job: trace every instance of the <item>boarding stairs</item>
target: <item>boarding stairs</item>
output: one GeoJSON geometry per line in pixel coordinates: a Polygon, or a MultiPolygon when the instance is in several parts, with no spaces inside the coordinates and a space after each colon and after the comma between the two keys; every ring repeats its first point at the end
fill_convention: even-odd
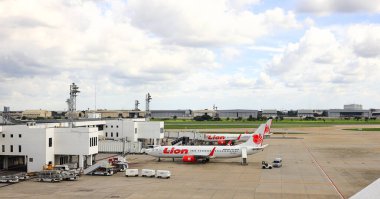
{"type": "Polygon", "coordinates": [[[187,144],[189,141],[189,137],[187,137],[183,136],[185,137],[180,137],[172,141],[171,144],[174,145],[187,144]]]}
{"type": "Polygon", "coordinates": [[[83,173],[84,175],[88,174],[92,172],[100,167],[105,167],[110,164],[106,161],[104,160],[102,161],[100,161],[93,165],[92,165],[84,170],[83,173]]]}

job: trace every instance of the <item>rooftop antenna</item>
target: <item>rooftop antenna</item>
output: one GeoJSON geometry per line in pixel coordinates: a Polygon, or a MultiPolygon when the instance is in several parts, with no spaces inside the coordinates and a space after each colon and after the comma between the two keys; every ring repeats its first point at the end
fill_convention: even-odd
{"type": "Polygon", "coordinates": [[[150,117],[150,111],[149,106],[150,102],[152,99],[151,95],[150,94],[149,92],[146,96],[146,115],[145,116],[148,120],[150,117]]]}
{"type": "Polygon", "coordinates": [[[74,116],[76,109],[76,101],[77,93],[79,93],[79,87],[74,83],[73,82],[70,86],[70,98],[66,100],[66,101],[68,105],[68,109],[69,127],[72,128],[73,126],[73,122],[74,116]]]}
{"type": "Polygon", "coordinates": [[[140,102],[137,100],[135,100],[135,109],[133,110],[138,111],[139,110],[138,105],[139,107],[140,102]]]}

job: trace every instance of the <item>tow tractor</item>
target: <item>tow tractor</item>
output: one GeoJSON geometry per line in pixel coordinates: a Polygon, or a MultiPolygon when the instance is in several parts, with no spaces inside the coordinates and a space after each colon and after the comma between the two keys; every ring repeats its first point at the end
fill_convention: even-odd
{"type": "Polygon", "coordinates": [[[262,169],[272,169],[272,165],[266,162],[267,161],[262,161],[262,169]]]}

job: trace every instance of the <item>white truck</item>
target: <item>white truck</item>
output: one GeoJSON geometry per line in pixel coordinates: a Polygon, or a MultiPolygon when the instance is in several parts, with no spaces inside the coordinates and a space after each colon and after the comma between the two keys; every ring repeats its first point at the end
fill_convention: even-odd
{"type": "Polygon", "coordinates": [[[159,178],[166,178],[166,179],[170,178],[171,174],[171,172],[167,170],[157,170],[156,173],[156,177],[159,178]]]}
{"type": "Polygon", "coordinates": [[[139,173],[138,169],[126,169],[125,174],[126,177],[132,177],[132,176],[136,177],[140,174],[139,173]]]}
{"type": "Polygon", "coordinates": [[[149,169],[142,169],[141,174],[142,177],[155,177],[155,173],[156,174],[155,170],[149,169]]]}

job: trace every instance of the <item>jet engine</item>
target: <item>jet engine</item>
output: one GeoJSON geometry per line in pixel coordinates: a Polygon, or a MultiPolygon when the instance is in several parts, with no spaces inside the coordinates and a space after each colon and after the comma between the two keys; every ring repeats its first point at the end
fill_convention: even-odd
{"type": "Polygon", "coordinates": [[[217,141],[218,145],[226,145],[226,140],[219,140],[217,141]]]}
{"type": "Polygon", "coordinates": [[[182,162],[196,162],[196,158],[192,155],[187,155],[183,156],[182,160],[184,161],[182,162]]]}

